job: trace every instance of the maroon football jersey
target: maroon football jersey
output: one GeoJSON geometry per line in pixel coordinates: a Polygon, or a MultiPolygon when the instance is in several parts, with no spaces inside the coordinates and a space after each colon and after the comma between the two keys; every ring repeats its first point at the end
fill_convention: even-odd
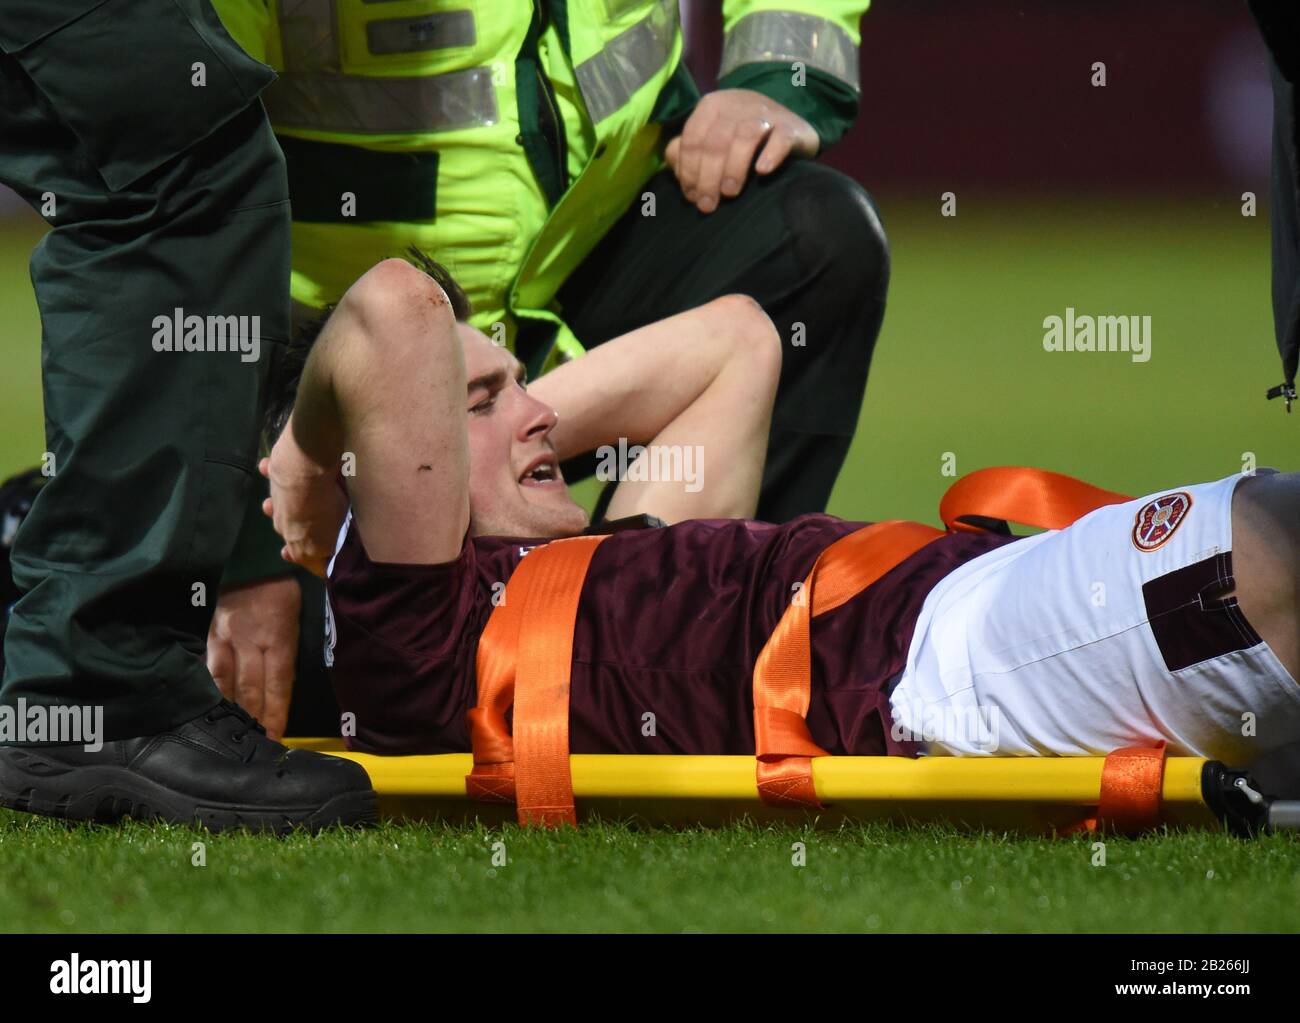
{"type": "MultiPolygon", "coordinates": [[[[750,520],[702,520],[616,533],[597,547],[584,583],[575,627],[570,702],[572,753],[753,754],[752,671],[758,654],[822,549],[862,524],[813,513],[779,526],[750,520]]],[[[355,520],[351,522],[329,576],[331,677],[342,710],[355,714],[354,750],[385,754],[464,752],[471,748],[465,712],[476,702],[476,650],[483,628],[520,558],[545,539],[470,537],[456,560],[435,566],[376,563],[368,557],[355,520]]],[[[855,598],[812,621],[812,697],[807,721],[814,741],[836,755],[908,754],[912,748],[891,739],[886,683],[902,669],[917,616],[928,592],[948,571],[1014,538],[962,532],[928,544],[855,598]]]]}

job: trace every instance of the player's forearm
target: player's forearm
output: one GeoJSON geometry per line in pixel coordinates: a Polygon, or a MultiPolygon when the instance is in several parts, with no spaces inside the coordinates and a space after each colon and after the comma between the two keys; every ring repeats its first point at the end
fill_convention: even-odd
{"type": "Polygon", "coordinates": [[[294,408],[287,427],[298,448],[310,462],[324,472],[338,469],[344,447],[343,423],[334,383],[335,364],[338,358],[338,345],[327,329],[308,357],[299,386],[294,408]]]}
{"type": "Polygon", "coordinates": [[[321,355],[317,436],[323,453],[345,452],[349,457],[344,479],[354,518],[374,559],[382,561],[433,564],[452,559],[460,549],[469,518],[468,489],[469,462],[466,405],[466,371],[462,345],[447,297],[428,276],[401,260],[386,260],[367,272],[344,296],[317,344],[328,342],[321,355]],[[327,399],[331,393],[337,410],[332,416],[327,399]]]}
{"type": "Polygon", "coordinates": [[[444,301],[435,301],[432,282],[422,272],[400,260],[386,260],[363,275],[346,293],[323,328],[304,367],[290,424],[295,442],[313,463],[336,472],[344,453],[356,454],[371,433],[388,431],[394,421],[404,424],[410,440],[399,449],[407,458],[427,461],[438,449],[464,444],[465,371],[461,345],[444,301]]]}
{"type": "Polygon", "coordinates": [[[318,340],[305,368],[289,422],[273,447],[264,470],[269,478],[271,501],[264,509],[271,515],[275,529],[283,541],[282,558],[323,576],[343,514],[342,494],[337,485],[339,470],[338,420],[328,374],[323,370],[325,350],[318,340]]]}
{"type": "Polygon", "coordinates": [[[693,518],[743,518],[755,515],[770,428],[771,414],[781,370],[781,342],[772,324],[756,303],[743,299],[732,303],[729,313],[736,327],[736,343],[720,372],[701,395],[663,429],[636,458],[647,465],[629,467],[608,509],[609,518],[617,518],[641,512],[651,513],[671,523],[693,518]]]}
{"type": "Polygon", "coordinates": [[[560,419],[551,437],[562,460],[624,439],[631,444],[647,444],[697,401],[720,375],[737,350],[737,323],[730,313],[733,299],[722,299],[625,334],[593,349],[580,359],[560,367],[530,385],[530,392],[556,409],[560,419]]]}

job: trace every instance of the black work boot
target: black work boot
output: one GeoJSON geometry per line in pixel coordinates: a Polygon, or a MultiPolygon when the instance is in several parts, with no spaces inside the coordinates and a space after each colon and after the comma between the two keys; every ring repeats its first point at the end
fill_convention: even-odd
{"type": "Polygon", "coordinates": [[[290,749],[266,737],[265,730],[247,712],[225,699],[206,713],[171,730],[149,736],[105,742],[99,751],[87,752],[82,745],[26,746],[0,745],[0,805],[38,815],[111,823],[124,817],[203,825],[214,832],[239,827],[283,833],[299,827],[315,832],[330,825],[370,823],[378,817],[376,795],[364,768],[347,760],[305,750],[290,749]]]}

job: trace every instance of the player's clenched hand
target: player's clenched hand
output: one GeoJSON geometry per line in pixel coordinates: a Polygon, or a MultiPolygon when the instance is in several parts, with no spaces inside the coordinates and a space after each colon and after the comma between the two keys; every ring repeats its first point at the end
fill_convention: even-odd
{"type": "Polygon", "coordinates": [[[296,579],[282,576],[221,591],[207,640],[207,665],[223,696],[234,701],[260,721],[272,739],[280,740],[286,727],[295,674],[302,592],[296,579]]]}
{"type": "Polygon", "coordinates": [[[686,122],[682,134],[669,142],[664,156],[677,177],[688,202],[694,203],[701,212],[708,213],[717,208],[721,196],[736,197],[744,186],[756,153],[760,154],[755,169],[760,175],[773,172],[792,154],[809,158],[817,154],[821,142],[814,128],[806,120],[779,103],[753,90],[724,88],[704,96],[686,122]]]}
{"type": "Polygon", "coordinates": [[[281,553],[285,560],[299,565],[323,578],[348,506],[348,499],[341,485],[339,470],[326,471],[307,457],[293,439],[291,427],[286,427],[274,446],[268,459],[262,459],[258,467],[270,482],[271,496],[263,504],[263,511],[271,517],[275,528],[285,543],[281,553]]]}

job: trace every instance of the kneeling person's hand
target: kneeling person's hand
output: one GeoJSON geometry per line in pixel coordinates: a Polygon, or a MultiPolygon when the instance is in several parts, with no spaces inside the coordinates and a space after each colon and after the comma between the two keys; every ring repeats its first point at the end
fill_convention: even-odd
{"type": "Polygon", "coordinates": [[[296,579],[290,576],[263,580],[221,591],[207,639],[207,666],[223,696],[241,705],[265,727],[270,738],[280,740],[286,727],[295,675],[302,591],[296,579]]]}
{"type": "Polygon", "coordinates": [[[776,171],[790,156],[815,157],[820,147],[820,138],[808,120],[757,91],[742,89],[722,89],[704,96],[685,123],[682,134],[669,142],[664,157],[677,176],[687,202],[695,204],[702,214],[716,210],[721,196],[733,198],[743,190],[752,164],[760,176],[776,171]],[[756,164],[753,159],[762,148],[756,164]]]}

